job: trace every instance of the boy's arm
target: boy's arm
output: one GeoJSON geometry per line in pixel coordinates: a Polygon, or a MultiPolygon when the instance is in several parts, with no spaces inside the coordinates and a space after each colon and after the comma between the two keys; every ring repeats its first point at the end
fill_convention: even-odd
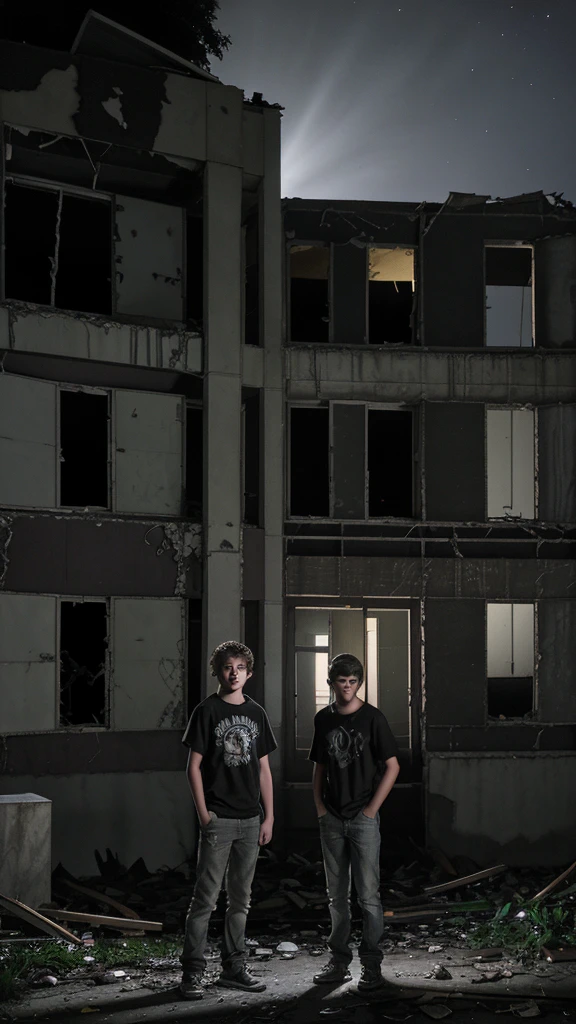
{"type": "Polygon", "coordinates": [[[327,813],[327,809],[323,800],[323,796],[324,782],[326,770],[325,765],[315,762],[313,772],[313,796],[316,807],[318,818],[327,813]]]}
{"type": "Polygon", "coordinates": [[[264,755],[259,759],[260,767],[260,789],[265,818],[261,825],[259,837],[259,845],[265,846],[270,842],[272,835],[274,819],[273,812],[273,784],[268,755],[264,755]]]}
{"type": "Polygon", "coordinates": [[[400,770],[399,762],[396,756],[388,758],[385,762],[385,769],[381,780],[368,804],[364,807],[363,812],[367,817],[374,818],[393,787],[400,770]]]}
{"type": "Polygon", "coordinates": [[[204,756],[195,751],[191,750],[189,754],[187,768],[187,776],[201,826],[207,826],[211,820],[210,813],[206,806],[202,776],[200,768],[204,756]]]}

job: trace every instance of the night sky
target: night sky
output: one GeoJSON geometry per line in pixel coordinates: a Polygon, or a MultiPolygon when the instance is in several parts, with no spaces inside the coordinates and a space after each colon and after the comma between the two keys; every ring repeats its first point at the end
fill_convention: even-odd
{"type": "Polygon", "coordinates": [[[211,66],[222,81],[241,87],[249,98],[255,90],[283,106],[283,195],[307,198],[443,201],[451,190],[505,196],[541,189],[560,192],[576,203],[576,0],[287,0],[220,0],[219,28],[233,38],[229,53],[211,66]]]}

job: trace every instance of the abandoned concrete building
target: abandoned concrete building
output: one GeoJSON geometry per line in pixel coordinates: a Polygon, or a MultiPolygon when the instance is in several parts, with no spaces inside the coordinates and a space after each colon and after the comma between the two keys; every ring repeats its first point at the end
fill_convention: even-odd
{"type": "Polygon", "coordinates": [[[52,858],[79,874],[94,871],[93,849],[112,848],[126,864],[142,855],[150,869],[181,863],[193,853],[196,831],[180,740],[189,709],[214,686],[206,667],[209,651],[225,638],[242,637],[257,657],[250,693],[264,703],[281,745],[274,758],[278,835],[287,843],[308,842],[316,830],[307,757],[314,711],[327,701],[326,660],[345,648],[366,662],[366,698],[384,709],[401,748],[402,773],[383,814],[384,828],[485,862],[560,863],[574,850],[573,792],[576,781],[575,445],[576,212],[558,197],[537,194],[498,201],[454,193],[442,204],[286,200],[280,203],[280,112],[98,15],[88,15],[69,54],[3,42],[0,87],[3,140],[3,294],[0,309],[0,757],[3,794],[35,793],[52,801],[52,858]]]}
{"type": "Polygon", "coordinates": [[[480,862],[557,863],[571,856],[576,838],[573,803],[576,780],[576,622],[574,544],[576,537],[575,439],[576,211],[560,197],[532,194],[506,200],[452,193],[444,205],[287,200],[285,214],[289,298],[285,366],[288,413],[288,485],[286,534],[287,722],[294,720],[291,777],[306,779],[311,712],[326,699],[326,659],[341,649],[351,650],[367,662],[367,699],[385,709],[402,751],[402,773],[384,809],[384,833],[416,819],[423,806],[427,842],[480,862]]]}
{"type": "Polygon", "coordinates": [[[2,42],[0,105],[3,136],[4,253],[3,298],[0,313],[0,495],[3,563],[0,599],[0,727],[3,794],[33,792],[52,801],[53,860],[88,874],[94,869],[94,848],[111,846],[127,861],[143,855],[152,866],[181,863],[194,848],[195,819],[183,771],[186,760],[181,738],[187,712],[211,685],[201,672],[208,652],[224,639],[243,635],[269,670],[255,681],[276,730],[281,729],[282,543],[281,236],[279,110],[243,100],[243,93],[106,19],[90,13],[68,53],[2,42]],[[266,578],[242,579],[242,521],[258,525],[256,546],[266,566],[266,578]],[[246,465],[242,487],[243,437],[259,446],[269,488],[260,505],[246,465]]]}

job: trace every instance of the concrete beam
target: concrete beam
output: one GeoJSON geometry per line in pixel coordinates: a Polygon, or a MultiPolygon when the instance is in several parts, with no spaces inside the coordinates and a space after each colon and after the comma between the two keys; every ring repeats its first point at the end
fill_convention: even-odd
{"type": "Polygon", "coordinates": [[[364,401],[410,403],[422,401],[472,401],[508,404],[569,402],[576,400],[576,379],[573,354],[567,351],[546,352],[542,350],[497,352],[493,351],[472,352],[427,350],[416,348],[396,349],[362,346],[345,348],[299,345],[286,348],[285,361],[288,400],[342,399],[364,401]]]}

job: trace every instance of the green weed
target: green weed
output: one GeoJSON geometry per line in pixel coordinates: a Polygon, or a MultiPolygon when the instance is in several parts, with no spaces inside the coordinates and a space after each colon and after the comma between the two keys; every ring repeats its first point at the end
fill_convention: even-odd
{"type": "Polygon", "coordinates": [[[0,1003],[15,998],[25,981],[33,972],[41,969],[56,976],[63,976],[76,968],[144,967],[153,960],[179,956],[181,943],[164,938],[156,939],[97,940],[93,947],[86,946],[73,948],[62,942],[35,943],[32,939],[29,944],[0,945],[0,1003]],[[87,956],[94,956],[94,962],[88,965],[83,959],[87,956]]]}
{"type": "Polygon", "coordinates": [[[492,946],[500,946],[513,952],[537,955],[543,946],[557,947],[576,944],[576,913],[573,906],[569,909],[561,905],[550,907],[540,903],[522,905],[521,903],[509,902],[498,909],[491,920],[480,925],[468,936],[473,947],[492,946]]]}

